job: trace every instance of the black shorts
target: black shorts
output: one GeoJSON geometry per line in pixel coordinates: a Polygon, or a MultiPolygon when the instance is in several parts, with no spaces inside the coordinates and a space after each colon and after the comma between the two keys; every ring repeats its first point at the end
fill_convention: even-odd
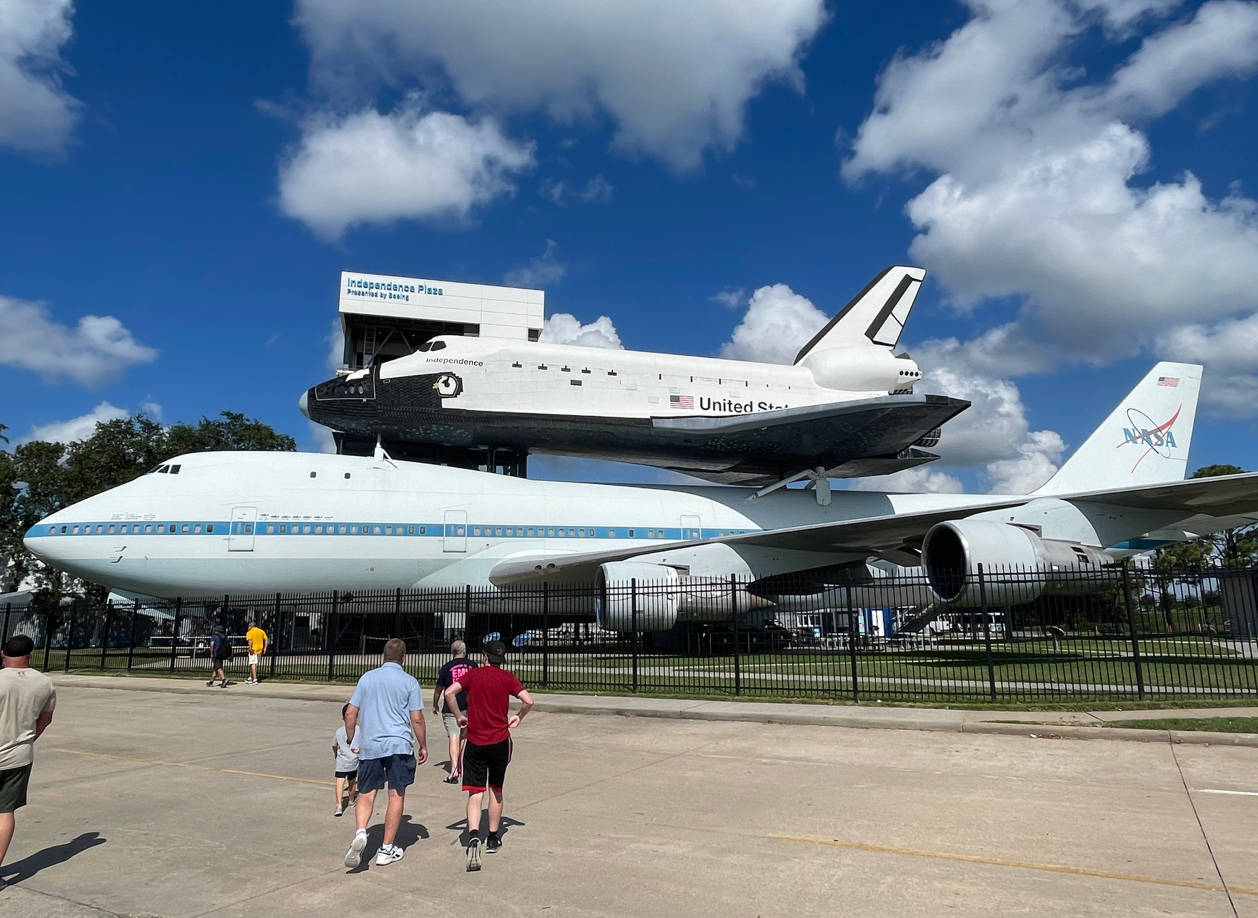
{"type": "Polygon", "coordinates": [[[32,765],[27,765],[0,771],[0,813],[11,813],[27,804],[27,791],[32,765]]]}
{"type": "Polygon", "coordinates": [[[212,666],[213,670],[219,670],[224,668],[227,659],[221,658],[212,658],[212,666]]]}
{"type": "Polygon", "coordinates": [[[357,769],[353,770],[347,771],[341,771],[339,770],[335,771],[335,778],[347,779],[352,781],[356,779],[357,775],[357,769]]]}
{"type": "Polygon", "coordinates": [[[416,767],[416,757],[412,754],[393,754],[376,759],[361,758],[359,763],[358,776],[358,791],[364,793],[370,793],[382,789],[386,783],[391,790],[402,792],[414,782],[416,767]]]}
{"type": "Polygon", "coordinates": [[[512,742],[509,738],[496,744],[481,746],[468,741],[465,746],[462,759],[462,789],[471,793],[484,792],[488,786],[501,793],[504,784],[506,771],[512,755],[512,742]]]}

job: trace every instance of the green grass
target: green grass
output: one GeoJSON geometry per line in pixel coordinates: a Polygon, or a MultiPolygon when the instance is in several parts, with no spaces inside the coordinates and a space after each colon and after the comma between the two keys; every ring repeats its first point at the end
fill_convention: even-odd
{"type": "Polygon", "coordinates": [[[1211,718],[1170,718],[1112,721],[1104,723],[1106,727],[1120,727],[1153,730],[1201,731],[1258,734],[1258,717],[1215,717],[1211,718]]]}

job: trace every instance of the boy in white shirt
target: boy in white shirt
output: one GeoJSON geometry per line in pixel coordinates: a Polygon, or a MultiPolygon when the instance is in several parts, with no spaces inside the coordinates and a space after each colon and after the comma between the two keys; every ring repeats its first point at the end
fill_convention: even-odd
{"type": "MultiPolygon", "coordinates": [[[[335,778],[336,808],[333,816],[341,816],[344,811],[346,794],[348,791],[348,805],[353,807],[357,799],[356,784],[359,756],[355,750],[359,747],[359,728],[355,726],[355,733],[352,741],[347,738],[344,723],[335,731],[332,747],[335,759],[335,778]]],[[[342,708],[342,722],[348,708],[348,704],[342,708]]]]}

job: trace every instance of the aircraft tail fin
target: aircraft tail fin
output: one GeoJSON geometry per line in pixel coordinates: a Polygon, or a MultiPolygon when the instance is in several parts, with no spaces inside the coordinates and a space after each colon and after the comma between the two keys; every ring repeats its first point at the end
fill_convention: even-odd
{"type": "Polygon", "coordinates": [[[1033,493],[1042,496],[1150,485],[1182,480],[1185,476],[1203,369],[1200,365],[1159,362],[1046,484],[1033,493]]]}
{"type": "Polygon", "coordinates": [[[883,270],[798,352],[795,363],[799,364],[810,352],[838,347],[867,345],[871,343],[893,348],[898,342],[926,273],[924,268],[905,266],[892,266],[883,270]]]}

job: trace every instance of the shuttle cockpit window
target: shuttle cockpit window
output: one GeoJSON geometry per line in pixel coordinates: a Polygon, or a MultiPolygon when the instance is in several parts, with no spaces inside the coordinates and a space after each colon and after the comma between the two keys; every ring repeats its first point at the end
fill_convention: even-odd
{"type": "Polygon", "coordinates": [[[169,474],[175,475],[180,473],[181,465],[177,464],[173,464],[169,466],[169,474]]]}
{"type": "Polygon", "coordinates": [[[167,473],[169,472],[169,467],[167,464],[163,464],[150,470],[148,474],[167,473]]]}
{"type": "Polygon", "coordinates": [[[446,342],[438,340],[430,340],[420,345],[416,351],[423,352],[435,351],[445,349],[447,345],[446,342]]]}

